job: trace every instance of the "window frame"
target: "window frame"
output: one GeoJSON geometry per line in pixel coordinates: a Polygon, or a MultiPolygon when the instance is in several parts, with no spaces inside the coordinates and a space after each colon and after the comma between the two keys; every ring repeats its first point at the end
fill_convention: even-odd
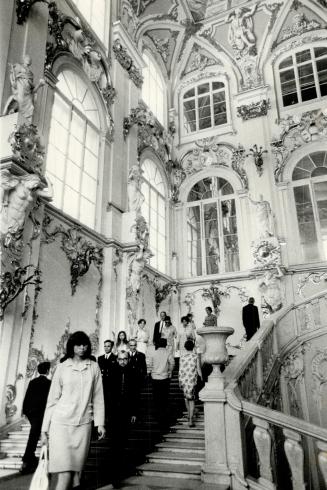
{"type": "Polygon", "coordinates": [[[184,236],[186,237],[183,241],[183,249],[187,251],[185,255],[184,265],[186,273],[186,277],[193,280],[197,278],[207,277],[211,278],[218,276],[229,274],[238,274],[241,270],[241,258],[240,241],[241,236],[240,219],[240,212],[238,195],[233,183],[224,176],[210,173],[210,174],[202,176],[195,181],[188,190],[184,204],[183,223],[184,221],[184,236]],[[223,219],[221,211],[221,203],[228,200],[234,200],[235,206],[235,210],[238,250],[238,255],[239,269],[232,271],[226,271],[226,265],[225,260],[226,252],[224,242],[223,223],[223,219]],[[219,268],[222,264],[222,270],[216,273],[208,274],[207,269],[206,241],[205,230],[204,206],[213,202],[216,203],[218,227],[218,238],[220,258],[219,263],[219,268]],[[188,212],[189,208],[198,206],[200,209],[200,220],[201,264],[202,275],[191,275],[191,258],[188,254],[189,247],[188,234],[188,212]],[[205,199],[193,201],[186,201],[195,184],[209,177],[210,179],[217,178],[225,180],[233,189],[233,194],[220,195],[217,197],[210,197],[205,199]]]}
{"type": "Polygon", "coordinates": [[[297,238],[298,245],[301,245],[301,238],[295,197],[294,192],[294,188],[299,187],[308,186],[311,200],[316,234],[317,236],[317,246],[320,257],[314,260],[307,260],[304,256],[304,251],[301,246],[296,248],[299,250],[299,255],[298,259],[303,263],[317,264],[327,260],[327,251],[324,250],[319,216],[319,212],[317,206],[317,202],[315,195],[314,185],[321,182],[327,182],[327,175],[325,175],[294,180],[292,178],[293,173],[299,163],[306,157],[310,157],[311,154],[325,152],[325,161],[327,161],[327,149],[320,150],[314,148],[309,152],[307,152],[297,160],[296,164],[292,168],[290,183],[291,183],[292,203],[294,216],[294,220],[296,224],[297,238]],[[323,258],[325,254],[326,258],[323,258]]]}
{"type": "MultiPolygon", "coordinates": [[[[230,95],[230,89],[227,76],[223,74],[218,74],[215,77],[209,76],[190,81],[180,92],[178,96],[179,98],[179,123],[180,143],[182,144],[192,142],[196,139],[206,137],[225,134],[233,132],[230,102],[231,104],[230,95]],[[224,84],[226,111],[227,123],[207,128],[196,130],[190,133],[186,133],[184,127],[184,96],[188,91],[201,85],[207,83],[211,84],[211,88],[214,82],[219,82],[224,84]]],[[[213,108],[213,104],[211,104],[211,115],[212,121],[214,116],[213,108]]],[[[210,101],[212,102],[212,90],[210,90],[210,101]]]]}
{"type": "MultiPolygon", "coordinates": [[[[62,183],[62,187],[61,206],[53,205],[55,209],[69,217],[71,219],[76,221],[81,225],[97,232],[101,220],[99,214],[101,207],[102,192],[100,184],[100,177],[103,171],[103,140],[102,136],[104,123],[102,109],[98,96],[93,86],[81,71],[74,64],[70,64],[63,60],[56,71],[57,78],[62,73],[66,71],[72,72],[76,77],[80,78],[82,82],[87,88],[94,101],[99,122],[98,128],[95,123],[86,116],[63,92],[59,91],[57,84],[53,84],[53,93],[51,107],[49,110],[49,122],[46,146],[47,150],[45,172],[47,172],[48,149],[50,143],[55,147],[50,140],[50,135],[52,116],[56,94],[69,108],[69,128],[64,128],[68,136],[64,154],[65,160],[65,165],[63,178],[58,178],[62,183]],[[64,210],[64,191],[66,187],[71,188],[66,182],[68,153],[69,143],[72,135],[76,140],[76,137],[70,132],[72,117],[74,113],[83,120],[85,125],[83,132],[82,164],[80,167],[80,173],[78,191],[73,189],[78,195],[78,218],[64,210]],[[96,182],[94,208],[94,222],[93,226],[80,220],[81,212],[81,197],[91,202],[82,192],[82,185],[83,173],[92,178],[96,182]],[[84,158],[86,149],[91,150],[86,147],[86,133],[88,125],[97,133],[98,137],[97,171],[95,177],[90,176],[90,174],[84,170],[85,166],[84,158]]],[[[49,173],[50,181],[52,176],[56,177],[50,169],[49,173]]]]}
{"type": "MultiPolygon", "coordinates": [[[[320,47],[327,48],[327,43],[323,41],[317,41],[309,45],[305,44],[284,53],[277,58],[275,66],[276,82],[277,80],[276,87],[278,105],[281,112],[289,112],[293,110],[297,111],[301,108],[310,105],[316,105],[320,106],[322,101],[327,99],[327,95],[321,96],[320,85],[319,81],[315,55],[314,54],[314,49],[320,47]],[[306,50],[310,50],[310,61],[302,62],[305,64],[310,62],[313,68],[313,73],[315,84],[315,89],[317,94],[316,98],[307,100],[302,103],[302,98],[298,70],[298,66],[302,66],[302,63],[296,63],[296,54],[306,50]],[[283,99],[281,79],[280,75],[281,71],[286,71],[291,68],[293,68],[295,76],[296,87],[296,91],[298,102],[287,106],[283,106],[283,99]],[[279,69],[280,64],[291,56],[292,58],[292,65],[281,70],[279,69]]],[[[322,57],[317,59],[323,59],[322,57]]]]}
{"type": "Polygon", "coordinates": [[[167,185],[165,177],[160,168],[160,165],[156,157],[152,153],[146,151],[142,156],[140,164],[141,170],[143,170],[143,166],[146,161],[150,161],[153,165],[156,171],[160,175],[164,190],[164,194],[161,194],[152,183],[145,178],[142,172],[142,176],[141,193],[142,191],[143,182],[147,184],[150,190],[148,207],[149,211],[148,216],[145,216],[141,208],[141,211],[147,222],[150,234],[149,247],[154,254],[159,252],[158,245],[158,235],[160,235],[158,226],[159,216],[158,205],[155,211],[157,228],[156,230],[156,238],[157,248],[154,250],[151,246],[151,229],[154,229],[151,225],[151,208],[151,189],[156,195],[156,201],[158,204],[158,195],[162,198],[164,205],[164,210],[165,216],[163,217],[165,222],[164,239],[165,248],[164,253],[164,270],[160,269],[152,263],[152,258],[150,258],[149,264],[154,269],[160,273],[167,274],[168,265],[169,245],[168,235],[169,225],[169,210],[167,202],[167,185]]]}

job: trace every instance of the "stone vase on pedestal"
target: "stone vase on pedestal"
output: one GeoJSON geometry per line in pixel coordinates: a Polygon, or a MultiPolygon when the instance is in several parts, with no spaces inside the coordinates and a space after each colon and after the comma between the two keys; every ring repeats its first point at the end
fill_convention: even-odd
{"type": "Polygon", "coordinates": [[[203,327],[196,332],[205,340],[206,349],[202,359],[213,366],[213,370],[205,386],[200,393],[200,398],[204,403],[205,427],[205,463],[202,469],[202,480],[209,483],[222,484],[230,484],[230,472],[228,466],[227,455],[226,432],[225,410],[226,396],[224,389],[224,376],[221,371],[221,366],[226,364],[228,360],[228,354],[226,346],[226,339],[234,333],[234,329],[230,327],[203,327]]]}

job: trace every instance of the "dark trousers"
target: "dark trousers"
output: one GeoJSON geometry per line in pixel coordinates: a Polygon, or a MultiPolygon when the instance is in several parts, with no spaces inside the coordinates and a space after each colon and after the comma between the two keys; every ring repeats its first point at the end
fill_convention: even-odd
{"type": "Polygon", "coordinates": [[[165,428],[168,423],[168,401],[170,380],[168,377],[167,379],[157,380],[152,380],[152,386],[153,394],[154,406],[156,417],[160,427],[165,428]]]}
{"type": "Polygon", "coordinates": [[[249,327],[245,327],[245,328],[247,339],[248,342],[255,334],[257,330],[255,329],[251,326],[249,327]]]}
{"type": "Polygon", "coordinates": [[[28,419],[31,425],[29,436],[27,444],[24,455],[22,459],[24,463],[28,464],[32,464],[36,462],[37,458],[35,456],[35,452],[40,435],[43,417],[30,417],[28,419]]]}

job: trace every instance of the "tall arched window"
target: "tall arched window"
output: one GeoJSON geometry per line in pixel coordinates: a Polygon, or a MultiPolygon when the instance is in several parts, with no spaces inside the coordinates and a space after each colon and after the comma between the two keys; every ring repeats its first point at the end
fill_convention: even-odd
{"type": "Polygon", "coordinates": [[[107,37],[106,28],[108,25],[106,21],[108,17],[107,12],[107,4],[106,0],[74,0],[74,2],[86,20],[90,25],[103,43],[106,43],[106,35],[107,37]]]}
{"type": "Polygon", "coordinates": [[[142,72],[144,79],[142,87],[142,97],[143,101],[147,104],[149,108],[161,124],[165,125],[166,120],[165,115],[165,86],[164,81],[162,75],[157,67],[150,57],[144,52],[143,59],[147,65],[142,72]]]}
{"type": "Polygon", "coordinates": [[[284,107],[304,102],[310,100],[318,99],[327,95],[327,46],[321,46],[319,47],[308,47],[304,49],[298,50],[284,58],[279,64],[279,72],[282,102],[284,107]]]}
{"type": "Polygon", "coordinates": [[[85,82],[74,72],[70,70],[64,70],[59,74],[52,111],[47,158],[47,172],[54,186],[54,199],[53,204],[68,214],[90,227],[94,228],[95,224],[96,200],[98,169],[99,146],[100,142],[99,133],[100,124],[98,111],[94,98],[85,82]]]}
{"type": "Polygon", "coordinates": [[[292,176],[294,195],[300,239],[300,246],[303,260],[308,262],[312,261],[327,260],[327,152],[323,151],[319,151],[306,156],[300,160],[294,169],[292,176]]]}
{"type": "Polygon", "coordinates": [[[226,103],[225,84],[220,81],[210,81],[199,83],[186,91],[183,95],[183,126],[184,134],[192,133],[222,125],[227,123],[227,112],[226,103]]]}
{"type": "Polygon", "coordinates": [[[189,193],[187,201],[187,232],[188,272],[190,277],[237,271],[239,270],[239,252],[237,230],[236,208],[234,190],[230,183],[220,177],[205,177],[195,184],[189,193]]]}
{"type": "Polygon", "coordinates": [[[150,248],[154,255],[150,260],[150,265],[162,272],[166,272],[166,216],[165,193],[165,188],[161,174],[158,169],[156,164],[151,159],[145,159],[142,165],[143,175],[142,192],[145,198],[142,208],[142,213],[148,224],[150,233],[149,242],[150,248]]]}

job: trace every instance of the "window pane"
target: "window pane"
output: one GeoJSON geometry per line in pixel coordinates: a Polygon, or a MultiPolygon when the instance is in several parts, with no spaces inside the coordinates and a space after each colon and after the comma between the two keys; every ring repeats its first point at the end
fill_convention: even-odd
{"type": "Polygon", "coordinates": [[[200,219],[200,206],[195,206],[187,209],[187,243],[188,263],[189,275],[192,277],[202,275],[201,248],[201,242],[200,219]]]}
{"type": "Polygon", "coordinates": [[[48,148],[47,163],[47,170],[58,177],[61,180],[65,179],[64,178],[65,166],[65,155],[62,154],[59,150],[55,148],[51,145],[50,144],[48,148]]]}
{"type": "Polygon", "coordinates": [[[314,48],[315,57],[317,58],[323,56],[327,56],[327,47],[317,47],[319,48],[314,48]]]}
{"type": "Polygon", "coordinates": [[[95,222],[95,204],[92,203],[86,199],[82,197],[81,196],[80,211],[80,221],[81,221],[85,224],[91,228],[94,228],[95,222]]]}
{"type": "Polygon", "coordinates": [[[98,168],[98,160],[89,150],[85,150],[84,163],[84,170],[90,175],[95,178],[97,178],[98,168]]]}
{"type": "Polygon", "coordinates": [[[193,88],[191,89],[184,94],[184,99],[191,97],[194,97],[195,95],[195,89],[193,88]]]}
{"type": "Polygon", "coordinates": [[[210,88],[209,87],[209,83],[204,83],[206,84],[202,84],[197,87],[197,89],[198,95],[208,92],[209,92],[210,88]]]}
{"type": "Polygon", "coordinates": [[[300,246],[305,260],[315,260],[319,259],[319,253],[316,230],[311,197],[309,188],[309,185],[294,187],[294,193],[300,238],[300,246]]]}
{"type": "Polygon", "coordinates": [[[327,181],[314,184],[314,190],[317,208],[319,220],[320,230],[324,255],[323,259],[327,260],[326,259],[327,255],[327,181]]]}
{"type": "Polygon", "coordinates": [[[81,192],[83,196],[87,198],[94,203],[95,203],[96,199],[96,192],[97,184],[95,180],[90,177],[85,173],[83,173],[82,178],[82,183],[81,192]]]}
{"type": "Polygon", "coordinates": [[[286,106],[298,103],[297,91],[295,79],[295,74],[293,69],[291,69],[280,73],[281,87],[283,99],[283,105],[286,106]]]}
{"type": "Polygon", "coordinates": [[[64,190],[64,194],[63,211],[68,214],[75,218],[78,218],[79,196],[79,194],[69,187],[65,186],[64,190]]]}
{"type": "Polygon", "coordinates": [[[292,66],[293,63],[292,56],[290,56],[280,63],[279,68],[280,69],[286,68],[287,67],[292,66]]]}
{"type": "Polygon", "coordinates": [[[57,94],[55,94],[54,105],[53,104],[52,114],[52,118],[53,118],[61,124],[64,128],[68,128],[69,127],[70,117],[70,108],[66,102],[57,94]]]}
{"type": "Polygon", "coordinates": [[[79,167],[77,166],[72,162],[68,160],[67,163],[66,175],[65,182],[67,184],[71,187],[76,190],[79,190],[80,184],[80,178],[81,172],[79,167]]]}
{"type": "Polygon", "coordinates": [[[98,154],[99,146],[99,137],[97,132],[89,125],[87,127],[85,143],[86,147],[96,155],[98,154]]]}
{"type": "Polygon", "coordinates": [[[296,53],[296,59],[297,63],[301,63],[307,61],[311,59],[311,54],[309,49],[302,51],[298,53],[296,53]]]}
{"type": "Polygon", "coordinates": [[[68,156],[76,165],[80,166],[82,165],[83,155],[84,146],[77,140],[73,137],[71,137],[69,142],[68,155],[68,156]]]}
{"type": "Polygon", "coordinates": [[[205,199],[212,197],[212,177],[208,177],[196,183],[191,190],[188,197],[188,202],[190,202],[205,199]]]}
{"type": "Polygon", "coordinates": [[[219,261],[220,257],[219,250],[218,227],[217,207],[216,203],[212,203],[204,205],[204,223],[205,243],[206,265],[207,270],[207,274],[214,274],[219,272],[219,261]]]}
{"type": "Polygon", "coordinates": [[[220,82],[213,82],[212,85],[213,90],[218,90],[224,88],[224,83],[220,82]]]}
{"type": "Polygon", "coordinates": [[[313,72],[313,68],[311,63],[300,66],[298,69],[302,100],[304,101],[313,99],[317,97],[313,72]]]}
{"type": "Polygon", "coordinates": [[[84,135],[85,123],[83,119],[78,115],[74,112],[73,113],[72,118],[70,131],[72,135],[74,135],[80,142],[84,143],[84,135]]]}
{"type": "Polygon", "coordinates": [[[321,96],[323,96],[327,95],[327,58],[324,58],[324,59],[317,61],[317,69],[319,81],[321,96]]]}
{"type": "Polygon", "coordinates": [[[234,198],[229,200],[226,200],[221,203],[221,207],[223,223],[224,246],[225,268],[226,272],[239,271],[239,254],[238,243],[237,230],[236,211],[235,202],[234,198]]]}

